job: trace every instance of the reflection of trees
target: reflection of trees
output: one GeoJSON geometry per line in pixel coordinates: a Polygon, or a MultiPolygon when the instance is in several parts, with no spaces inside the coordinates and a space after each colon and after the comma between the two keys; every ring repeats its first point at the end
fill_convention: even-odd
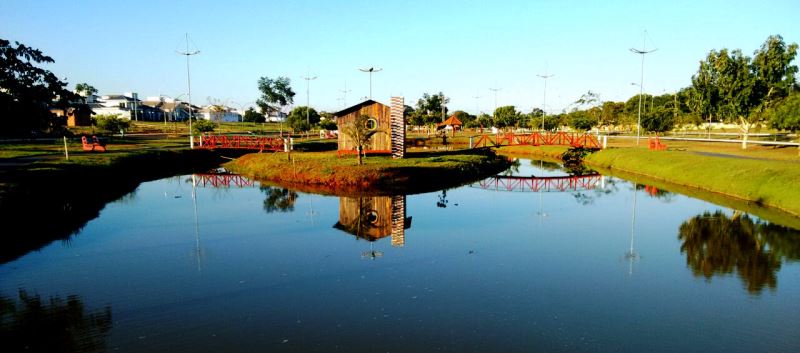
{"type": "Polygon", "coordinates": [[[266,186],[261,186],[260,190],[266,194],[266,198],[263,203],[263,210],[268,213],[279,212],[290,212],[294,211],[294,205],[299,195],[294,191],[285,188],[281,188],[266,186]]]}
{"type": "Polygon", "coordinates": [[[442,190],[442,194],[438,196],[437,207],[442,208],[446,208],[448,203],[446,192],[446,190],[442,190]]]}
{"type": "Polygon", "coordinates": [[[644,190],[646,194],[651,197],[663,200],[667,202],[672,201],[674,194],[671,192],[649,185],[637,184],[636,186],[637,190],[644,190]]]}
{"type": "Polygon", "coordinates": [[[68,296],[65,300],[59,297],[51,297],[48,302],[43,302],[39,295],[29,296],[24,290],[19,290],[19,302],[0,295],[0,341],[5,351],[48,352],[100,352],[105,351],[105,337],[112,326],[111,311],[110,306],[98,312],[86,312],[83,304],[77,296],[68,296]]]}
{"type": "Polygon", "coordinates": [[[509,167],[504,171],[500,174],[505,176],[509,176],[518,175],[516,174],[519,173],[520,164],[521,166],[520,160],[515,158],[511,162],[509,167]]]}
{"type": "Polygon", "coordinates": [[[732,218],[719,211],[712,214],[708,212],[689,219],[680,226],[678,238],[682,241],[681,252],[686,254],[687,262],[695,276],[702,276],[708,279],[715,275],[731,274],[735,271],[745,283],[748,291],[756,295],[766,287],[773,289],[777,286],[776,274],[783,261],[795,261],[800,259],[800,232],[780,226],[753,220],[747,215],[734,214],[732,218]]]}

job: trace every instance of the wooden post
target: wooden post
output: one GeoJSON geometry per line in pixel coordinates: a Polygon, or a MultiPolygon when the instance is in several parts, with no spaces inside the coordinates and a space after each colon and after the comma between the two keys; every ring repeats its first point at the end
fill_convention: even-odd
{"type": "Polygon", "coordinates": [[[66,160],[69,160],[69,158],[67,142],[66,136],[63,136],[64,148],[65,156],[66,160]]]}

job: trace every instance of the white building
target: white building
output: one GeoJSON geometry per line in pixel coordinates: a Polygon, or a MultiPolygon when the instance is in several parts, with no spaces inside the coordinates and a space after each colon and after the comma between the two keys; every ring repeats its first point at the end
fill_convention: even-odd
{"type": "Polygon", "coordinates": [[[238,122],[242,121],[242,116],[234,109],[226,106],[220,105],[210,105],[204,107],[200,110],[198,118],[199,118],[216,122],[238,122]]]}

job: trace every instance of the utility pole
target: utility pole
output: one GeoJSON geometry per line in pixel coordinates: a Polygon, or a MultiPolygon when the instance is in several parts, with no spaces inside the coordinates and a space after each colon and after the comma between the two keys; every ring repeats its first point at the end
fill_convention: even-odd
{"type": "Polygon", "coordinates": [[[441,101],[442,119],[443,124],[446,119],[446,116],[445,97],[443,93],[441,93],[441,101]]]}
{"type": "Polygon", "coordinates": [[[349,90],[348,91],[347,86],[345,81],[344,90],[341,90],[339,91],[343,93],[343,97],[342,99],[343,101],[343,105],[346,109],[347,105],[347,100],[346,102],[347,93],[351,92],[353,90],[349,90]]]}
{"type": "Polygon", "coordinates": [[[643,44],[642,49],[630,48],[631,52],[641,55],[641,71],[640,80],[639,87],[640,85],[639,104],[638,111],[637,128],[637,132],[636,145],[639,146],[640,139],[641,119],[642,102],[643,86],[643,71],[644,59],[645,55],[654,52],[659,49],[655,49],[648,51],[646,49],[646,41],[647,33],[645,29],[643,37],[643,44]]]}
{"type": "Polygon", "coordinates": [[[546,97],[547,79],[554,76],[553,74],[548,75],[546,70],[544,75],[536,75],[539,77],[544,79],[544,91],[543,95],[542,116],[542,130],[544,133],[545,129],[545,125],[546,107],[546,97]]]}
{"type": "Polygon", "coordinates": [[[314,76],[312,77],[307,76],[305,77],[301,77],[307,81],[307,102],[306,111],[307,123],[310,128],[310,121],[309,117],[310,107],[310,81],[316,79],[317,77],[318,76],[314,76]]]}
{"type": "Polygon", "coordinates": [[[185,34],[186,44],[186,51],[182,52],[178,51],[178,54],[186,56],[187,77],[188,93],[187,95],[189,103],[189,126],[190,144],[190,148],[194,148],[194,139],[192,128],[192,114],[193,116],[191,93],[191,85],[190,74],[189,57],[192,55],[200,54],[200,50],[190,51],[189,48],[189,42],[188,33],[185,34]]]}
{"type": "Polygon", "coordinates": [[[494,95],[495,111],[497,110],[497,92],[503,88],[489,88],[489,90],[494,91],[494,95]]]}
{"type": "Polygon", "coordinates": [[[372,67],[368,68],[359,68],[360,71],[369,73],[369,98],[371,101],[372,97],[372,81],[371,77],[373,72],[377,72],[382,71],[382,68],[377,68],[372,67]]]}
{"type": "Polygon", "coordinates": [[[476,119],[478,118],[480,113],[479,110],[479,100],[481,97],[477,95],[477,91],[475,96],[472,97],[475,99],[476,105],[476,115],[475,113],[476,119]]]}

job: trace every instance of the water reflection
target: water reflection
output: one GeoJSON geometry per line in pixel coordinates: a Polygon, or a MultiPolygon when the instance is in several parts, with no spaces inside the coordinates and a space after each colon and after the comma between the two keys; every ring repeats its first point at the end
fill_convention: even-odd
{"type": "Polygon", "coordinates": [[[0,295],[0,339],[4,351],[21,352],[102,352],[106,350],[106,337],[112,326],[111,307],[96,311],[88,311],[79,297],[71,295],[64,299],[55,295],[44,302],[39,295],[30,295],[24,290],[19,290],[18,300],[0,295]]]}
{"type": "Polygon", "coordinates": [[[294,212],[294,206],[299,196],[297,192],[284,188],[268,186],[261,186],[260,190],[267,195],[263,203],[263,208],[266,213],[281,212],[294,212]]]}
{"type": "Polygon", "coordinates": [[[740,277],[751,294],[759,294],[766,288],[773,290],[777,287],[776,273],[781,267],[783,261],[800,261],[800,231],[753,219],[748,215],[737,211],[730,217],[719,210],[714,213],[706,212],[691,218],[680,225],[678,238],[682,241],[681,252],[686,254],[686,260],[694,275],[709,280],[713,277],[735,273],[740,277]]]}
{"type": "Polygon", "coordinates": [[[391,245],[397,247],[402,247],[405,243],[405,230],[410,228],[412,218],[406,216],[406,196],[375,196],[371,197],[339,197],[339,220],[333,227],[353,235],[358,239],[364,239],[372,242],[391,235],[391,245]]]}

